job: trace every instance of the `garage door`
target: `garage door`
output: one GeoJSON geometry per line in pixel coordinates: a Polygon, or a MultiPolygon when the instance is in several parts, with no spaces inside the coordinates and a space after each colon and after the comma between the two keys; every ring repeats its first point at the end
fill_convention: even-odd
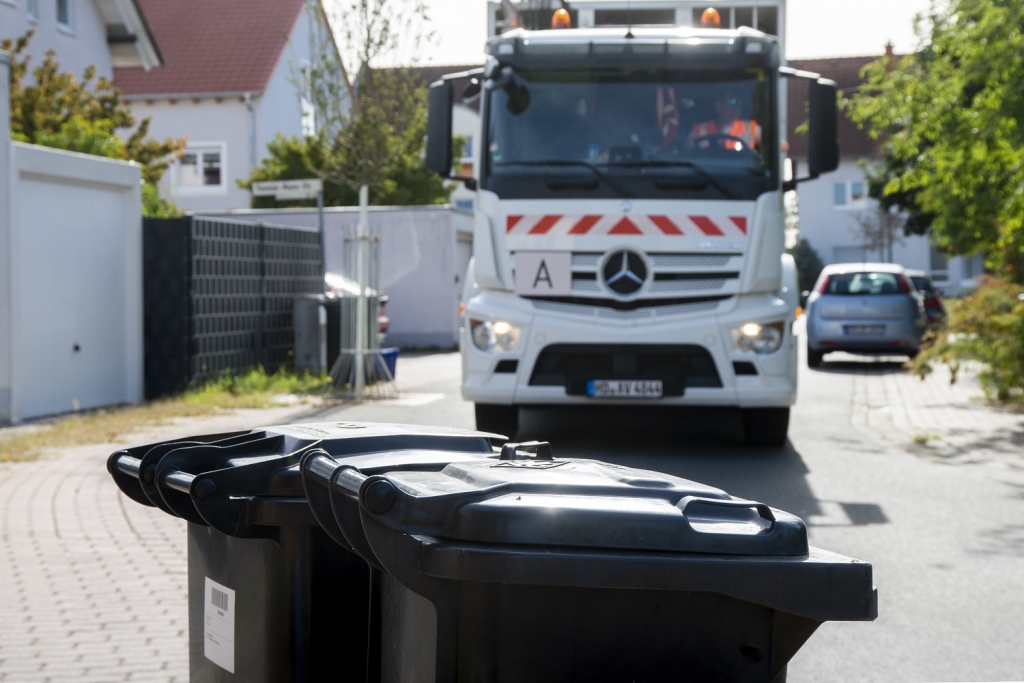
{"type": "Polygon", "coordinates": [[[129,399],[126,365],[126,251],[124,229],[125,196],[123,191],[22,177],[16,189],[18,196],[18,331],[16,401],[21,418],[70,411],[76,406],[87,408],[120,403],[129,399]]]}

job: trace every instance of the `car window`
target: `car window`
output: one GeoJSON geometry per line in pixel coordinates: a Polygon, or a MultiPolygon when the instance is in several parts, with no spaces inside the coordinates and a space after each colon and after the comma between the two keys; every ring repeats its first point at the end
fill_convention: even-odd
{"type": "Polygon", "coordinates": [[[883,295],[900,293],[900,286],[896,273],[862,272],[860,273],[852,273],[834,274],[829,276],[824,293],[836,295],[883,295]]]}
{"type": "Polygon", "coordinates": [[[922,292],[929,293],[934,289],[927,277],[911,277],[911,281],[916,289],[922,292]]]}

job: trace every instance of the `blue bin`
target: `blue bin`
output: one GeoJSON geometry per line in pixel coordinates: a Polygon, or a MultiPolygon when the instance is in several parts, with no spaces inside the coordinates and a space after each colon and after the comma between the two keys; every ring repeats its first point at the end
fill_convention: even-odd
{"type": "Polygon", "coordinates": [[[396,347],[389,348],[384,348],[380,350],[380,354],[393,379],[396,377],[396,367],[400,349],[396,347]]]}

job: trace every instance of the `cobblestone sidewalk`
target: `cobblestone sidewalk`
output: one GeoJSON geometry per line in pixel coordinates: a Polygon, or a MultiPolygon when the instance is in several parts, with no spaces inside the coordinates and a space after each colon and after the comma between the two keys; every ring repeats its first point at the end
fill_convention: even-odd
{"type": "MultiPolygon", "coordinates": [[[[116,447],[108,444],[77,448],[36,462],[0,464],[0,681],[23,683],[110,683],[116,681],[188,681],[188,662],[186,586],[187,582],[185,522],[153,508],[141,506],[121,494],[104,468],[106,458],[116,447]]],[[[131,443],[145,443],[197,433],[219,432],[290,421],[297,409],[292,407],[249,411],[157,428],[130,436],[131,443]]]]}
{"type": "Polygon", "coordinates": [[[953,463],[996,463],[1018,470],[1024,470],[1024,409],[995,407],[986,402],[975,371],[970,367],[962,369],[955,384],[950,384],[950,371],[944,366],[937,366],[932,374],[923,380],[902,370],[898,363],[865,363],[854,379],[853,420],[856,425],[870,430],[893,444],[919,455],[933,457],[953,463]]]}

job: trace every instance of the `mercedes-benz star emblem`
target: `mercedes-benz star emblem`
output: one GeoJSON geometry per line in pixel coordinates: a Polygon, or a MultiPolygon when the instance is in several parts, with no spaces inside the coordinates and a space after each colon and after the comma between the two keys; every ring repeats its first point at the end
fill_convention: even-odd
{"type": "Polygon", "coordinates": [[[607,259],[603,267],[602,272],[605,283],[609,289],[621,296],[630,296],[640,291],[647,281],[648,271],[646,263],[638,253],[630,250],[621,250],[612,253],[607,259]]]}

